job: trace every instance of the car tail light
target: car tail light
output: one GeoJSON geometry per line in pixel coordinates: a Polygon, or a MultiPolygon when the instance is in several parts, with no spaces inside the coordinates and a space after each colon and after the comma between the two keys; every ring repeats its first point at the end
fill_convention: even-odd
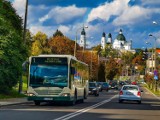
{"type": "Polygon", "coordinates": [[[141,96],[141,92],[139,90],[137,93],[137,96],[141,96]]]}
{"type": "Polygon", "coordinates": [[[121,91],[120,90],[119,95],[123,95],[123,92],[121,91]]]}

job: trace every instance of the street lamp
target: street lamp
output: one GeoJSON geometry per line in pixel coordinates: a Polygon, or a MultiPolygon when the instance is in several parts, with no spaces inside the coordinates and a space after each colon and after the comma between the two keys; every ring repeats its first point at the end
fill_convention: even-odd
{"type": "Polygon", "coordinates": [[[88,26],[84,26],[79,28],[76,30],[76,36],[75,43],[74,54],[74,58],[76,55],[77,43],[77,34],[80,29],[84,28],[88,28],[88,26]]]}
{"type": "Polygon", "coordinates": [[[155,21],[152,22],[153,24],[157,24],[157,22],[155,21]]]}

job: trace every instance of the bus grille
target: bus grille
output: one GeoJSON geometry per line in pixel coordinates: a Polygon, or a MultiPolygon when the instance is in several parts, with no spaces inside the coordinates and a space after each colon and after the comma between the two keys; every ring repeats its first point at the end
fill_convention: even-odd
{"type": "Polygon", "coordinates": [[[35,90],[35,92],[39,95],[58,95],[63,91],[61,90],[35,90]]]}

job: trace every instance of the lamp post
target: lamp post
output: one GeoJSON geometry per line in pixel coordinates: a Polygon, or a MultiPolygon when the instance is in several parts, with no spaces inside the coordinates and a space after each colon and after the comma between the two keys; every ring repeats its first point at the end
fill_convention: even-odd
{"type": "MultiPolygon", "coordinates": [[[[152,62],[151,60],[152,64],[152,71],[151,71],[153,75],[154,70],[153,67],[154,69],[153,64],[153,59],[154,61],[153,56],[153,50],[154,48],[152,46],[151,58],[152,62]]],[[[151,44],[151,43],[147,41],[146,44],[152,45],[151,44]]],[[[149,64],[150,64],[150,63],[149,62],[149,64]]]]}
{"type": "Polygon", "coordinates": [[[74,57],[76,57],[77,44],[77,34],[80,29],[84,28],[88,28],[88,26],[84,26],[79,28],[76,30],[76,37],[75,42],[74,53],[74,57]]]}
{"type": "MultiPolygon", "coordinates": [[[[156,40],[157,38],[151,34],[149,34],[149,36],[154,38],[155,42],[155,48],[154,55],[155,53],[154,58],[154,63],[155,61],[154,67],[154,71],[156,71],[156,40]]],[[[154,75],[155,83],[155,91],[157,91],[157,77],[155,80],[156,75],[154,75]]]]}
{"type": "MultiPolygon", "coordinates": [[[[23,37],[24,45],[26,45],[26,31],[27,21],[28,7],[28,0],[26,0],[25,11],[24,25],[23,30],[23,37]]],[[[19,88],[18,92],[21,93],[22,93],[23,83],[23,82],[22,78],[23,72],[19,81],[19,88]]],[[[22,65],[23,67],[23,64],[22,65]]]]}
{"type": "Polygon", "coordinates": [[[28,0],[26,0],[25,13],[24,25],[23,32],[24,32],[23,35],[24,44],[26,44],[26,29],[27,21],[28,9],[28,0]]]}
{"type": "Polygon", "coordinates": [[[149,36],[154,38],[155,42],[154,40],[154,48],[155,46],[154,55],[154,59],[155,63],[154,66],[154,70],[156,70],[156,40],[157,38],[151,34],[149,34],[149,36]]]}

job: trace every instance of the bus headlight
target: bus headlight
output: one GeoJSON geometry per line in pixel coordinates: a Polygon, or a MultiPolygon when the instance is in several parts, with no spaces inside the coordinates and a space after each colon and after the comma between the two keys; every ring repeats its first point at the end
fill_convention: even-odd
{"type": "Polygon", "coordinates": [[[66,97],[70,96],[70,93],[63,93],[62,96],[66,97]]]}
{"type": "Polygon", "coordinates": [[[34,96],[36,95],[32,93],[28,93],[28,96],[34,96]]]}

